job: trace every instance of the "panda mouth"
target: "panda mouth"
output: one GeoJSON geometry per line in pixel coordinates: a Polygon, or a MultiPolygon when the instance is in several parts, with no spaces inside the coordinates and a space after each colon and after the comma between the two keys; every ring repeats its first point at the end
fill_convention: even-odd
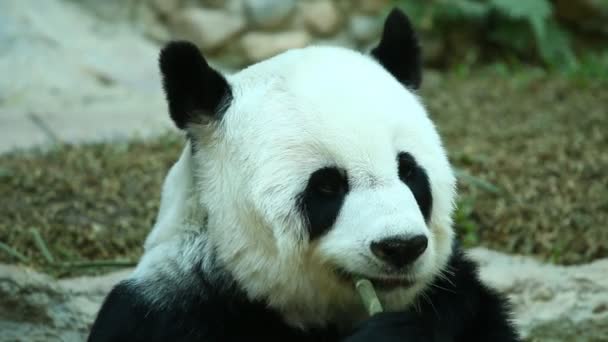
{"type": "Polygon", "coordinates": [[[377,290],[386,291],[393,290],[399,288],[408,288],[415,284],[415,281],[407,277],[401,276],[385,276],[383,277],[371,276],[350,272],[340,268],[337,268],[336,272],[339,278],[346,282],[354,283],[356,279],[366,279],[370,281],[377,290]]]}

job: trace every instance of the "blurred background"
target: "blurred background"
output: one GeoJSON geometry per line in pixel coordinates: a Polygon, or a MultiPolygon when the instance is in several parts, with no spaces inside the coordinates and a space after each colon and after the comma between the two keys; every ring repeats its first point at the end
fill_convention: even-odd
{"type": "MultiPolygon", "coordinates": [[[[547,265],[578,267],[601,261],[604,273],[608,275],[608,136],[608,1],[600,0],[107,0],[0,0],[0,264],[10,268],[0,269],[0,298],[0,330],[5,316],[17,322],[26,316],[2,314],[2,308],[17,306],[16,312],[38,315],[52,300],[24,304],[19,291],[2,285],[2,280],[18,281],[1,273],[33,270],[54,278],[102,275],[134,265],[141,253],[143,240],[154,222],[163,178],[180,153],[184,140],[169,120],[156,64],[160,47],[171,39],[188,39],[198,44],[212,64],[228,74],[289,49],[315,44],[338,45],[367,51],[378,41],[385,15],[397,5],[411,17],[421,37],[425,70],[421,93],[438,127],[458,171],[460,192],[455,225],[466,247],[485,248],[510,255],[522,255],[547,265]]],[[[603,302],[580,309],[608,330],[608,295],[603,302]]],[[[600,334],[606,331],[582,325],[570,332],[583,342],[582,331],[600,334]]],[[[103,291],[91,300],[90,316],[103,291]]]]}

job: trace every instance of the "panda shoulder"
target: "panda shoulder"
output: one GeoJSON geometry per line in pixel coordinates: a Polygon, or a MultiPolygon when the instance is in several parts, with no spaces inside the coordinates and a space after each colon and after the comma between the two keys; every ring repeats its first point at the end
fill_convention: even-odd
{"type": "Polygon", "coordinates": [[[159,209],[152,229],[146,238],[143,248],[147,251],[159,244],[167,241],[185,231],[190,230],[201,230],[205,225],[206,212],[198,204],[198,193],[195,186],[193,170],[192,147],[190,143],[186,143],[179,158],[170,168],[163,182],[161,192],[159,209]]]}
{"type": "Polygon", "coordinates": [[[205,296],[207,291],[212,291],[214,287],[221,286],[224,279],[225,273],[217,269],[217,265],[213,251],[204,232],[184,229],[152,247],[143,254],[137,266],[130,276],[128,280],[132,286],[137,286],[150,301],[161,302],[167,298],[166,294],[175,292],[188,293],[195,289],[198,295],[205,296]]]}
{"type": "Polygon", "coordinates": [[[119,341],[128,336],[136,336],[143,341],[154,341],[173,340],[177,336],[194,333],[205,336],[212,327],[204,325],[214,313],[222,310],[221,305],[215,305],[216,300],[209,300],[218,289],[226,287],[222,278],[222,273],[213,270],[213,257],[204,234],[187,232],[175,236],[155,246],[146,252],[131,275],[114,286],[102,304],[90,333],[88,341],[119,341]],[[174,323],[181,322],[179,326],[174,323]]]}

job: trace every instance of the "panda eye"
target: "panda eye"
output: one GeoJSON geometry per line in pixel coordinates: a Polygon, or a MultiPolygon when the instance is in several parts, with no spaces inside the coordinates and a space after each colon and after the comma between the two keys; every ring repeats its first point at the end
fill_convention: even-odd
{"type": "Polygon", "coordinates": [[[326,183],[321,183],[316,187],[316,191],[321,194],[329,196],[337,194],[341,192],[341,188],[340,186],[336,184],[326,183]]]}
{"type": "Polygon", "coordinates": [[[347,190],[347,183],[345,178],[338,168],[325,168],[316,171],[311,175],[310,184],[313,191],[324,197],[332,197],[344,194],[347,190]]]}
{"type": "Polygon", "coordinates": [[[398,167],[399,177],[402,181],[406,181],[411,179],[414,175],[416,168],[416,163],[412,156],[408,153],[400,153],[398,156],[398,167]]]}
{"type": "Polygon", "coordinates": [[[311,173],[305,188],[296,198],[302,211],[304,220],[307,224],[310,239],[315,239],[319,237],[329,230],[335,222],[340,212],[343,203],[349,191],[348,177],[345,170],[330,166],[321,168],[311,173]]]}

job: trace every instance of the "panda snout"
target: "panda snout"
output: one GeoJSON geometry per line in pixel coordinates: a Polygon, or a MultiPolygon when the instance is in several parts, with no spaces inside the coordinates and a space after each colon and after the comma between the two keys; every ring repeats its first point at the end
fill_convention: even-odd
{"type": "Polygon", "coordinates": [[[414,235],[416,236],[401,237],[403,236],[386,238],[378,241],[374,241],[370,244],[370,248],[373,255],[382,261],[398,269],[408,266],[415,262],[425,251],[428,245],[428,238],[424,235],[414,235]]]}

